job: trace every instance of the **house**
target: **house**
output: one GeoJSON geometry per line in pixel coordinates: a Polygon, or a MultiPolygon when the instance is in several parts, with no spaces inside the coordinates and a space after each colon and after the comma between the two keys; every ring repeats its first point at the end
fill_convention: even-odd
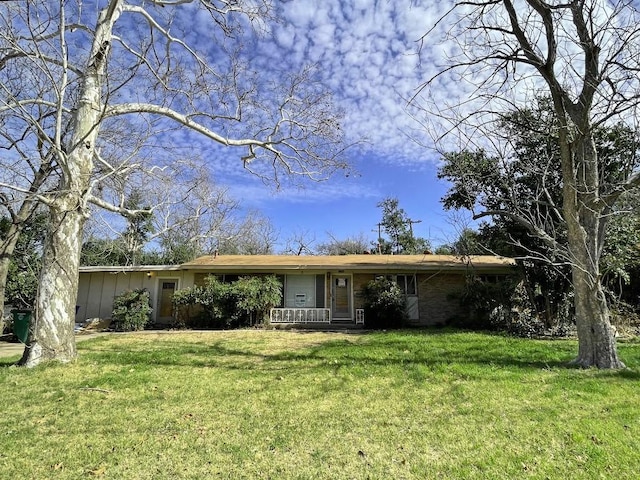
{"type": "Polygon", "coordinates": [[[385,276],[394,280],[406,296],[409,323],[415,326],[444,325],[453,317],[464,314],[456,297],[462,289],[468,276],[473,275],[491,281],[515,272],[515,260],[493,256],[466,256],[426,255],[354,255],[332,256],[238,255],[216,255],[200,257],[193,261],[175,266],[89,267],[80,267],[77,321],[92,318],[110,318],[114,296],[126,290],[145,288],[150,291],[153,310],[153,321],[158,325],[168,325],[172,319],[172,295],[177,290],[203,284],[207,275],[215,275],[224,282],[232,282],[241,276],[275,274],[281,279],[283,286],[283,303],[271,311],[271,323],[316,323],[354,325],[363,323],[364,315],[361,292],[367,283],[379,276],[385,276]]]}

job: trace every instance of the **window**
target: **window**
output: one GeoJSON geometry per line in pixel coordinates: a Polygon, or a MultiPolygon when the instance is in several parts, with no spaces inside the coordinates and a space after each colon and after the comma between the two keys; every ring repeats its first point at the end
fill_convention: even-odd
{"type": "Polygon", "coordinates": [[[284,306],[288,308],[313,308],[316,304],[316,299],[313,297],[316,290],[316,275],[287,275],[286,280],[284,306]]]}
{"type": "Polygon", "coordinates": [[[392,281],[396,283],[404,295],[417,295],[417,291],[416,276],[412,274],[411,275],[402,274],[398,275],[375,275],[375,279],[384,278],[392,281]]]}
{"type": "Polygon", "coordinates": [[[416,279],[415,275],[397,275],[395,280],[402,292],[406,295],[417,295],[416,283],[416,279]]]}

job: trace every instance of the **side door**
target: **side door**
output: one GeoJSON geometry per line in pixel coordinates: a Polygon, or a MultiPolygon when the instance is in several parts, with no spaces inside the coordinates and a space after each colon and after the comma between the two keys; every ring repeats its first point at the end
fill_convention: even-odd
{"type": "Polygon", "coordinates": [[[174,320],[172,299],[175,292],[178,288],[178,279],[166,278],[158,278],[158,291],[156,305],[156,323],[163,325],[171,324],[174,320]]]}

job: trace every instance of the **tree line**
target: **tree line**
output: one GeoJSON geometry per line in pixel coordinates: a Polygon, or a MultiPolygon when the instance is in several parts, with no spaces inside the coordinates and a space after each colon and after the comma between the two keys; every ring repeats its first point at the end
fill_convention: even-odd
{"type": "MultiPolygon", "coordinates": [[[[271,220],[256,210],[243,214],[240,203],[229,196],[227,190],[214,188],[210,183],[206,190],[215,194],[202,195],[204,185],[201,176],[198,181],[197,196],[179,195],[180,202],[169,209],[171,216],[161,206],[153,210],[146,207],[152,203],[146,196],[147,191],[133,190],[123,203],[127,208],[140,210],[140,214],[127,216],[118,221],[118,217],[94,218],[88,222],[82,244],[80,262],[82,266],[176,265],[188,262],[200,256],[213,254],[230,255],[306,254],[317,255],[382,254],[412,254],[430,252],[431,246],[428,240],[414,235],[405,210],[400,207],[398,198],[388,197],[377,203],[381,216],[377,241],[361,234],[341,239],[331,235],[327,241],[317,243],[311,234],[297,233],[286,239],[284,245],[278,250],[279,235],[271,220]],[[113,224],[121,224],[119,230],[113,224]]],[[[25,221],[10,259],[5,290],[6,303],[16,308],[33,308],[41,265],[41,253],[46,240],[46,233],[50,226],[47,215],[42,210],[37,210],[25,221]]],[[[0,218],[0,238],[5,238],[11,226],[11,218],[0,218]]],[[[181,186],[174,182],[173,194],[181,186]]],[[[194,191],[193,187],[187,184],[187,190],[194,191]]]]}

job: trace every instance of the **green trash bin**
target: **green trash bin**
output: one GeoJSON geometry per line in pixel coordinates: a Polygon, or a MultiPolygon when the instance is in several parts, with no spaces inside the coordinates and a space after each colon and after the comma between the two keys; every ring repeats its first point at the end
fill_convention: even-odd
{"type": "Polygon", "coordinates": [[[15,335],[21,343],[26,343],[28,339],[31,320],[32,314],[32,310],[12,310],[13,318],[13,330],[15,335]]]}

